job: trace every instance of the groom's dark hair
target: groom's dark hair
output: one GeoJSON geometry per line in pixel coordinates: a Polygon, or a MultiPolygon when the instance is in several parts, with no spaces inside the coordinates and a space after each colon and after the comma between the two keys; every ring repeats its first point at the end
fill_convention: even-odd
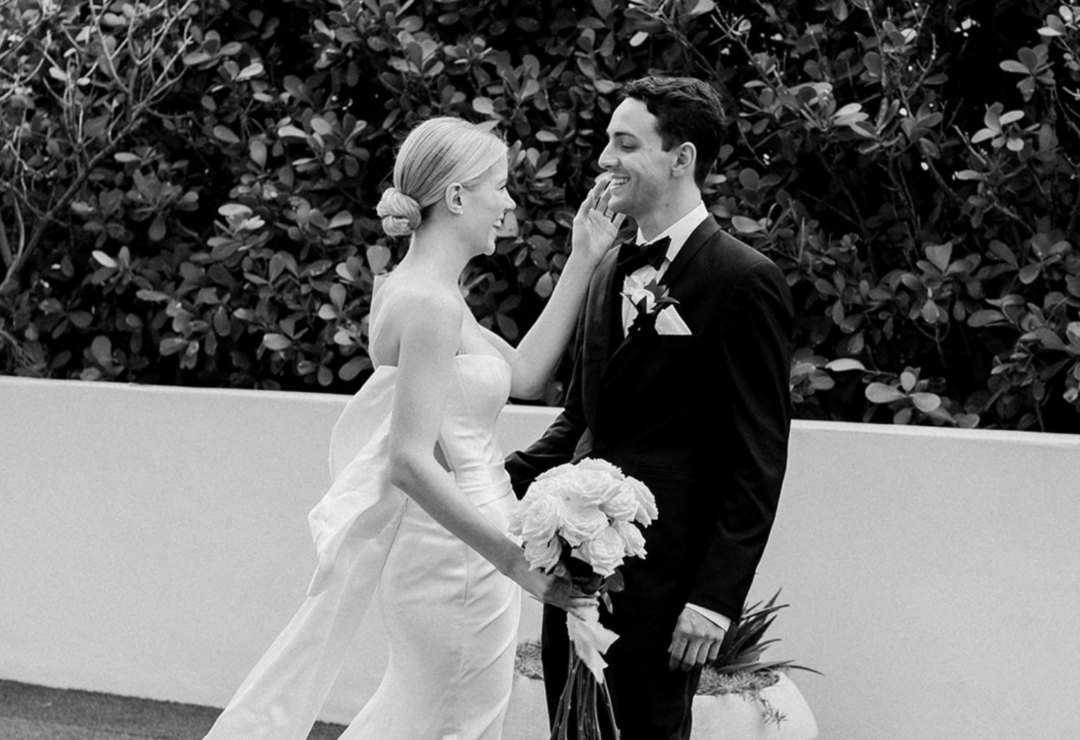
{"type": "Polygon", "coordinates": [[[702,188],[718,157],[720,145],[720,134],[725,122],[723,104],[717,91],[707,83],[694,78],[649,76],[628,83],[623,90],[624,98],[632,98],[644,102],[649,112],[657,118],[657,128],[665,151],[688,141],[696,147],[697,155],[694,176],[697,186],[702,188]]]}

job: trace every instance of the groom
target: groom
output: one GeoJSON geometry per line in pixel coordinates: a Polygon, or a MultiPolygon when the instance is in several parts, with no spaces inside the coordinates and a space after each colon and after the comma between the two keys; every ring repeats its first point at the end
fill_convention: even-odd
{"type": "MultiPolygon", "coordinates": [[[[723,118],[720,98],[710,86],[696,79],[648,77],[628,84],[607,128],[608,142],[598,162],[611,177],[609,209],[635,219],[638,241],[613,250],[594,273],[578,328],[573,371],[563,413],[530,449],[513,454],[506,462],[520,496],[538,474],[556,465],[586,457],[604,458],[645,483],[655,495],[660,516],[645,532],[647,556],[624,563],[625,590],[612,595],[613,611],[601,620],[620,636],[606,655],[608,683],[622,740],[684,740],[690,736],[691,706],[703,663],[716,657],[727,627],[739,617],[772,525],[786,465],[790,415],[789,378],[792,301],[782,272],[768,258],[720,230],[703,203],[701,189],[718,155],[723,118]],[[642,299],[654,279],[675,303],[642,299]]],[[[569,650],[564,611],[544,608],[543,657],[549,712],[552,717],[566,678],[569,650]]]]}

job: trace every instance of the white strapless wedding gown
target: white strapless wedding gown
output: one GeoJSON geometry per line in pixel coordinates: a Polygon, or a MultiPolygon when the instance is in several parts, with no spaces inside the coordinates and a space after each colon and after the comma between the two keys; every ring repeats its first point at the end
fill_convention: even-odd
{"type": "MultiPolygon", "coordinates": [[[[389,664],[378,689],[340,738],[346,740],[499,740],[511,689],[520,605],[520,588],[424,512],[417,504],[389,483],[386,446],[397,368],[381,365],[347,405],[334,428],[331,443],[332,487],[308,517],[320,560],[305,603],[245,680],[208,735],[206,740],[305,740],[337,675],[344,654],[375,591],[390,637],[389,664]]],[[[504,532],[515,500],[495,436],[495,422],[510,393],[511,369],[499,355],[463,354],[455,358],[456,381],[448,397],[439,443],[461,491],[504,532]]]]}

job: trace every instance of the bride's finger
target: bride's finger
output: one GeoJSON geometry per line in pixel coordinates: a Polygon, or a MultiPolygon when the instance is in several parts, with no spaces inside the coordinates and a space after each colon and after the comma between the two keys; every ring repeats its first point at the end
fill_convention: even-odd
{"type": "Polygon", "coordinates": [[[605,174],[598,177],[593,187],[590,191],[590,197],[593,202],[593,207],[603,214],[606,210],[606,204],[610,197],[608,194],[611,177],[605,174]]]}
{"type": "Polygon", "coordinates": [[[608,207],[611,197],[611,189],[605,186],[605,188],[598,198],[596,207],[598,211],[606,215],[608,214],[608,207]]]}

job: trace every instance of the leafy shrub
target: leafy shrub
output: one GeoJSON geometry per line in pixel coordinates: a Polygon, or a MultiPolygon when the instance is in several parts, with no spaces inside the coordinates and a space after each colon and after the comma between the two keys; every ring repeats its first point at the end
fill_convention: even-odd
{"type": "MultiPolygon", "coordinates": [[[[507,0],[339,0],[330,6],[305,0],[129,3],[83,0],[68,7],[22,0],[0,7],[0,203],[0,373],[213,386],[353,391],[369,370],[366,321],[374,277],[398,260],[405,245],[383,237],[372,212],[392,166],[395,143],[419,119],[439,112],[490,122],[512,143],[512,188],[519,206],[493,258],[475,260],[463,288],[480,321],[514,341],[534,319],[563,267],[571,213],[592,177],[621,82],[652,72],[692,74],[712,81],[731,104],[731,128],[707,196],[712,211],[735,233],[773,257],[787,273],[799,314],[792,388],[800,417],[1075,431],[1080,390],[1080,269],[1075,252],[1080,10],[1033,0],[946,4],[852,0],[713,3],[709,0],[511,2],[507,0]]],[[[559,402],[561,372],[546,399],[559,402]]]]}

